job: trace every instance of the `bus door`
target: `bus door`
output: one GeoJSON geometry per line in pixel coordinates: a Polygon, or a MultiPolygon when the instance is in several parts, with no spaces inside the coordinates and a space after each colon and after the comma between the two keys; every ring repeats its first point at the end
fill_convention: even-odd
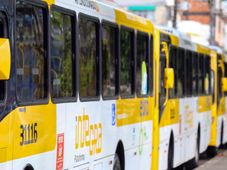
{"type": "Polygon", "coordinates": [[[159,95],[159,106],[160,120],[161,120],[163,115],[162,115],[165,108],[167,104],[169,97],[169,95],[168,90],[172,88],[173,88],[174,80],[174,73],[173,69],[170,69],[169,66],[169,51],[170,37],[167,35],[161,34],[160,45],[160,79],[159,90],[160,88],[159,95]]]}

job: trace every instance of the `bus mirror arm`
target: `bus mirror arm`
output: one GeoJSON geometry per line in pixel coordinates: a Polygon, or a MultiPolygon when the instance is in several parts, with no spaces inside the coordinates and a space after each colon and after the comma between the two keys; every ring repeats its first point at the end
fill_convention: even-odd
{"type": "Polygon", "coordinates": [[[0,38],[0,66],[1,64],[0,69],[0,80],[8,80],[10,76],[11,62],[11,57],[10,46],[9,39],[4,38],[0,38]]]}

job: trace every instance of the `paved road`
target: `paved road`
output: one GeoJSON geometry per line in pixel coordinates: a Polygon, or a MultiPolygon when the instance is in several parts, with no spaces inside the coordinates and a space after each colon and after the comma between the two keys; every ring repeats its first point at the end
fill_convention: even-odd
{"type": "Polygon", "coordinates": [[[194,170],[227,170],[227,151],[220,151],[220,152],[215,158],[211,159],[210,160],[205,158],[200,161],[200,166],[194,170]]]}

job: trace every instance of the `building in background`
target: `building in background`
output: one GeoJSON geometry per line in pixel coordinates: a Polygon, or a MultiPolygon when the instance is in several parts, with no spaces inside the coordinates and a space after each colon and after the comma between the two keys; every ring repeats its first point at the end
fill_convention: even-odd
{"type": "Polygon", "coordinates": [[[157,25],[164,26],[173,26],[174,18],[174,8],[177,12],[175,16],[176,20],[176,28],[182,32],[187,34],[193,41],[207,45],[211,44],[221,46],[227,53],[227,0],[108,0],[117,4],[121,7],[143,17],[147,18],[157,25]]]}

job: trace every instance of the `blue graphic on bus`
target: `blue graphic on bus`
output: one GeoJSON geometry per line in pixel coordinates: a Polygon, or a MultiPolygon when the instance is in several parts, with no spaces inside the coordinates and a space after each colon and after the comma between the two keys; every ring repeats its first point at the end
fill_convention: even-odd
{"type": "Polygon", "coordinates": [[[116,111],[115,104],[112,104],[112,126],[115,126],[116,124],[116,111]]]}

